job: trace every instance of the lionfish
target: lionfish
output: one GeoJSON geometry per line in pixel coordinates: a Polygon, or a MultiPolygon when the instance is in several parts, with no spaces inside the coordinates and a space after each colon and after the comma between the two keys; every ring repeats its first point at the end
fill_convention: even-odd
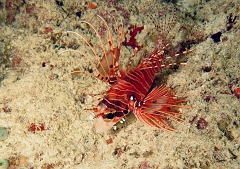
{"type": "Polygon", "coordinates": [[[185,107],[180,104],[185,101],[175,96],[169,88],[163,85],[155,87],[153,87],[153,82],[156,74],[162,69],[167,66],[175,65],[178,63],[168,64],[162,64],[166,60],[182,54],[190,53],[190,50],[177,54],[172,54],[166,58],[165,51],[169,44],[165,41],[166,36],[160,30],[159,33],[158,40],[153,51],[148,57],[142,58],[139,64],[135,68],[131,68],[131,63],[133,58],[137,52],[137,48],[136,47],[128,64],[127,70],[123,70],[122,66],[118,62],[120,55],[120,51],[125,35],[124,26],[120,23],[117,27],[117,46],[113,48],[113,43],[111,30],[104,18],[99,15],[98,16],[104,24],[107,29],[107,34],[106,38],[110,47],[109,51],[106,50],[101,37],[95,27],[90,22],[82,21],[91,27],[94,31],[99,40],[100,46],[104,56],[100,58],[97,52],[88,41],[85,37],[78,33],[71,31],[67,31],[67,33],[71,33],[76,35],[82,39],[90,48],[99,64],[94,63],[91,57],[79,50],[68,49],[62,52],[76,52],[83,56],[88,60],[98,73],[98,75],[83,70],[79,71],[74,71],[71,73],[84,73],[92,76],[99,80],[109,84],[109,89],[104,94],[103,98],[96,107],[88,110],[94,110],[95,114],[94,121],[95,119],[95,124],[96,132],[105,132],[112,128],[117,123],[131,112],[143,123],[155,128],[171,131],[176,131],[170,124],[170,121],[174,121],[181,122],[181,113],[176,110],[176,108],[185,107]]]}

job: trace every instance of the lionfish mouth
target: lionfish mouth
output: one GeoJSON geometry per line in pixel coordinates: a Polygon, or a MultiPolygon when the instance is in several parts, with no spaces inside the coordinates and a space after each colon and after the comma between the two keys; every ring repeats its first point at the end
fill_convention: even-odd
{"type": "Polygon", "coordinates": [[[106,122],[106,120],[101,116],[97,117],[99,118],[95,118],[95,122],[94,120],[96,132],[99,133],[105,132],[111,129],[113,126],[114,125],[117,123],[112,121],[106,122]]]}

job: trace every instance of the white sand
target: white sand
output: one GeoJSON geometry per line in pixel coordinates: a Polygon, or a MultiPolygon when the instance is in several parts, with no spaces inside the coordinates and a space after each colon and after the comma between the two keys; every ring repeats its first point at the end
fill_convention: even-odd
{"type": "MultiPolygon", "coordinates": [[[[193,108],[182,110],[185,115],[185,124],[176,126],[177,132],[158,131],[142,124],[132,115],[125,118],[126,122],[118,125],[118,131],[112,130],[104,134],[96,134],[92,118],[94,113],[83,109],[95,107],[98,103],[97,97],[93,98],[88,94],[103,92],[107,90],[107,85],[87,75],[76,77],[68,74],[75,68],[89,68],[85,58],[73,53],[57,54],[65,49],[59,49],[60,45],[76,47],[80,45],[79,50],[93,56],[88,46],[80,39],[62,33],[66,30],[73,30],[82,34],[96,46],[99,42],[94,32],[84,24],[80,24],[78,20],[84,20],[96,24],[101,24],[96,15],[109,9],[106,2],[96,1],[97,9],[86,9],[80,1],[64,0],[63,10],[70,12],[68,16],[53,0],[44,2],[24,0],[28,4],[36,4],[32,13],[39,18],[31,17],[25,12],[26,4],[22,5],[16,16],[16,21],[10,24],[0,23],[0,51],[1,57],[12,58],[2,64],[1,71],[0,104],[0,125],[7,128],[10,133],[8,138],[0,143],[1,150],[0,159],[6,158],[10,160],[11,168],[105,168],[162,168],[167,169],[174,168],[238,168],[240,152],[239,148],[240,140],[239,120],[240,114],[240,101],[231,92],[229,85],[234,89],[240,86],[240,51],[239,46],[240,38],[239,21],[240,13],[238,0],[229,1],[227,0],[206,2],[202,1],[195,2],[188,0],[181,1],[177,11],[177,21],[176,26],[170,34],[175,35],[174,44],[184,38],[184,31],[178,31],[181,25],[207,36],[204,40],[191,47],[193,52],[183,57],[188,65],[182,66],[174,72],[167,74],[167,70],[160,75],[169,87],[174,88],[174,92],[179,95],[187,95],[186,104],[193,108]],[[226,31],[227,16],[238,16],[237,22],[230,31],[226,31]],[[27,130],[32,122],[37,125],[44,124],[46,130],[33,132],[27,130]],[[196,129],[197,121],[203,117],[208,123],[207,127],[203,130],[196,129]],[[210,36],[220,31],[223,31],[220,43],[214,43],[210,36]],[[46,27],[52,27],[54,35],[44,33],[46,27]],[[223,132],[219,128],[219,122],[229,125],[223,132]],[[210,72],[205,72],[201,69],[208,66],[213,68],[210,72]],[[80,19],[74,14],[79,11],[84,11],[80,19]],[[197,114],[198,116],[191,126],[188,121],[193,119],[197,114]],[[205,101],[205,97],[210,95],[210,102],[205,101]],[[105,142],[109,139],[113,139],[111,145],[105,142]],[[55,44],[50,37],[58,38],[55,44]],[[42,67],[42,62],[46,62],[46,67],[42,67]],[[55,65],[52,69],[50,64],[55,65]],[[9,65],[6,69],[4,65],[9,65]],[[227,40],[223,40],[226,36],[227,40]]],[[[159,1],[146,3],[142,0],[135,3],[120,1],[117,5],[131,11],[128,25],[132,24],[145,27],[141,34],[137,35],[137,41],[145,46],[137,55],[134,63],[136,64],[144,51],[152,52],[153,44],[154,27],[148,16],[142,12],[154,15],[161,11],[156,7],[155,3],[163,3],[159,1]]],[[[126,64],[132,53],[132,48],[123,46],[121,50],[121,62],[126,64]]],[[[168,8],[163,11],[168,13],[168,8]]],[[[3,14],[7,13],[3,9],[3,14]]]]}

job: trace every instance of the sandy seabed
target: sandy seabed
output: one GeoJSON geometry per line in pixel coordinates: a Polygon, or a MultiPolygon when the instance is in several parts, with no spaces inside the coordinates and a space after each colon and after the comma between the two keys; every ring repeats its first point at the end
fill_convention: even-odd
{"type": "MultiPolygon", "coordinates": [[[[240,86],[240,26],[239,17],[240,5],[238,0],[223,0],[219,1],[209,0],[184,0],[176,2],[172,5],[158,0],[146,1],[142,0],[134,1],[80,1],[62,0],[54,1],[32,0],[18,1],[2,0],[0,4],[0,102],[0,127],[5,127],[9,133],[7,139],[0,141],[1,152],[0,159],[8,159],[11,168],[47,169],[60,168],[102,168],[106,169],[119,168],[157,168],[161,169],[194,168],[232,168],[239,168],[240,144],[240,104],[239,95],[235,92],[240,86]],[[178,95],[186,96],[186,104],[192,108],[179,110],[184,114],[184,124],[178,124],[174,126],[177,132],[155,130],[139,122],[132,114],[126,117],[124,123],[117,124],[117,130],[112,130],[103,134],[96,134],[93,121],[93,112],[85,109],[95,107],[100,100],[90,95],[103,92],[109,88],[106,84],[88,75],[68,75],[73,69],[93,70],[85,58],[76,53],[69,52],[58,54],[68,48],[79,50],[94,58],[89,46],[82,40],[71,34],[63,33],[67,30],[75,31],[82,35],[100,52],[99,41],[94,31],[89,26],[78,21],[87,21],[94,24],[103,37],[106,30],[97,14],[107,17],[109,11],[115,11],[116,22],[111,16],[108,23],[110,28],[114,27],[116,23],[122,23],[127,31],[130,25],[144,26],[143,30],[137,34],[136,40],[141,48],[134,59],[134,66],[138,63],[140,57],[154,49],[154,42],[158,33],[151,18],[155,18],[155,22],[164,27],[164,23],[159,17],[171,12],[175,8],[176,22],[169,32],[173,45],[181,48],[194,50],[190,53],[179,57],[187,64],[176,69],[166,68],[157,76],[161,78],[159,85],[165,85],[172,89],[178,95]],[[95,9],[89,7],[90,2],[98,5],[95,9]]],[[[121,64],[126,66],[133,50],[130,46],[122,45],[120,60],[121,64]]],[[[117,39],[113,32],[113,42],[116,46],[117,39]]],[[[129,40],[130,32],[125,36],[129,40]]],[[[108,45],[105,39],[104,44],[108,45]]]]}

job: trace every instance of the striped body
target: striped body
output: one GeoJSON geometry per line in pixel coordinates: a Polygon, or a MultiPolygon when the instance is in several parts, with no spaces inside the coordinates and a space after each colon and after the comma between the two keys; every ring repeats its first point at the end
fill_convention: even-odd
{"type": "MultiPolygon", "coordinates": [[[[99,40],[99,46],[102,50],[102,58],[99,54],[85,37],[76,32],[70,31],[65,31],[68,33],[73,34],[80,38],[88,45],[95,57],[95,59],[93,59],[87,54],[79,50],[68,49],[60,53],[61,54],[67,52],[74,52],[84,56],[98,73],[99,75],[83,70],[74,71],[70,73],[82,73],[87,74],[97,79],[110,85],[110,89],[106,91],[104,96],[96,108],[85,109],[88,110],[95,110],[95,117],[94,117],[96,132],[105,132],[112,128],[115,124],[132,111],[141,123],[143,123],[155,128],[171,131],[174,131],[169,121],[181,121],[178,116],[182,114],[172,109],[172,108],[185,107],[178,104],[185,100],[178,100],[167,87],[163,86],[152,88],[155,75],[163,68],[167,66],[176,65],[174,64],[167,64],[163,65],[163,60],[174,57],[180,54],[172,54],[173,50],[170,50],[169,57],[164,57],[164,49],[169,45],[165,39],[166,35],[162,34],[164,29],[167,33],[169,27],[162,27],[162,30],[158,30],[160,33],[154,49],[152,53],[149,57],[142,59],[140,64],[134,68],[130,68],[132,60],[130,60],[126,71],[122,70],[122,67],[118,63],[120,56],[120,52],[121,46],[125,38],[125,33],[123,25],[121,22],[117,25],[117,45],[115,48],[113,45],[111,30],[106,21],[102,17],[98,15],[106,27],[107,33],[106,39],[108,42],[110,48],[108,51],[104,46],[104,42],[98,32],[91,23],[84,21],[80,22],[85,23],[93,29],[99,40]]],[[[165,21],[165,24],[168,20],[171,26],[173,20],[170,19],[165,21]]],[[[133,53],[132,58],[136,55],[137,49],[135,49],[133,53]]],[[[192,51],[191,50],[180,53],[185,54],[192,51]]],[[[115,20],[113,16],[111,17],[115,20]]]]}
{"type": "MultiPolygon", "coordinates": [[[[95,114],[95,125],[97,132],[107,131],[116,123],[120,120],[126,115],[130,112],[138,109],[138,107],[141,107],[144,100],[150,91],[152,87],[153,81],[155,76],[162,68],[162,62],[165,58],[164,57],[164,51],[162,51],[153,53],[149,58],[144,58],[141,62],[136,68],[130,69],[127,73],[121,72],[122,76],[118,77],[116,83],[111,85],[111,88],[107,91],[105,96],[96,109],[95,114]],[[104,127],[109,126],[106,128],[104,127]]],[[[161,109],[161,106],[158,108],[161,109]]]]}
{"type": "MultiPolygon", "coordinates": [[[[127,107],[128,111],[132,111],[134,107],[130,104],[132,100],[132,99],[136,100],[136,103],[138,103],[144,99],[149,92],[152,86],[155,75],[156,73],[160,72],[162,59],[159,59],[159,57],[151,57],[147,59],[145,59],[135,68],[128,71],[124,76],[120,77],[116,83],[116,84],[112,85],[111,87],[107,92],[105,97],[103,98],[112,104],[108,104],[109,107],[113,106],[116,111],[122,111],[126,110],[127,107]]],[[[161,58],[163,55],[163,51],[162,53],[161,58]]],[[[158,55],[153,55],[156,56],[158,55]]]]}

